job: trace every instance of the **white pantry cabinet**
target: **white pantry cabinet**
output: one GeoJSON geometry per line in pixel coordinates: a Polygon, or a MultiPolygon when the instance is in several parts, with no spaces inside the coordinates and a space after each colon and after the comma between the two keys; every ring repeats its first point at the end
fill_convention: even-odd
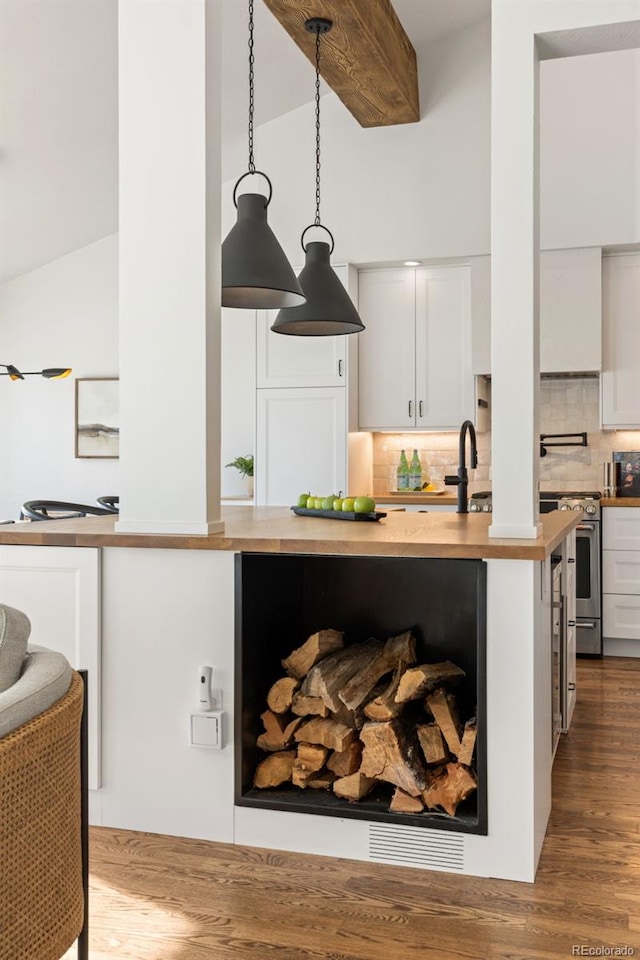
{"type": "Polygon", "coordinates": [[[366,328],[359,336],[359,425],[361,430],[458,429],[464,419],[475,419],[475,389],[471,366],[470,271],[467,265],[362,271],[359,278],[359,310],[366,328]]]}
{"type": "Polygon", "coordinates": [[[338,494],[347,490],[347,392],[344,387],[314,387],[290,389],[261,389],[257,391],[257,415],[256,502],[260,505],[294,505],[299,495],[306,491],[320,495],[338,494]]]}
{"type": "MultiPolygon", "coordinates": [[[[547,373],[600,371],[602,363],[601,335],[602,319],[602,284],[601,249],[597,247],[541,251],[539,263],[540,283],[540,372],[547,373]]],[[[471,259],[472,371],[478,374],[490,374],[491,332],[491,257],[477,257],[471,259]]]]}
{"type": "MultiPolygon", "coordinates": [[[[278,388],[344,386],[346,382],[347,368],[347,336],[316,337],[292,336],[275,333],[270,329],[279,311],[258,311],[257,324],[257,388],[278,388]]],[[[348,266],[338,264],[333,270],[347,289],[348,266]]]]}
{"type": "Polygon", "coordinates": [[[601,379],[602,399],[602,428],[640,428],[640,253],[606,256],[603,261],[603,370],[601,379]]]}

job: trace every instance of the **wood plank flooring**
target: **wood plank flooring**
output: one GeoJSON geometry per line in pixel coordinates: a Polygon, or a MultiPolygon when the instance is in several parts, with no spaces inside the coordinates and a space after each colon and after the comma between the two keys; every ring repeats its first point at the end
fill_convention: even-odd
{"type": "Polygon", "coordinates": [[[91,960],[369,960],[557,960],[577,954],[573,947],[604,948],[631,948],[640,958],[640,660],[578,661],[579,700],[570,734],[561,740],[554,770],[554,808],[535,885],[462,877],[405,868],[259,850],[101,828],[91,831],[91,960]]]}

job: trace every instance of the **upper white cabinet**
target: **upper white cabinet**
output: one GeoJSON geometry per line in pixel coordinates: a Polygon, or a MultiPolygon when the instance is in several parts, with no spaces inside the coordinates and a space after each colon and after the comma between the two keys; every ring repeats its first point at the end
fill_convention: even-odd
{"type": "Polygon", "coordinates": [[[416,406],[415,394],[416,376],[415,333],[415,270],[385,269],[360,273],[358,290],[359,312],[366,329],[359,334],[358,354],[359,370],[359,424],[361,429],[383,429],[410,428],[415,426],[416,406]]]}
{"type": "MultiPolygon", "coordinates": [[[[600,247],[563,250],[549,250],[541,252],[539,265],[540,281],[540,372],[547,373],[600,371],[602,363],[601,348],[602,306],[602,272],[600,247]]],[[[473,373],[490,373],[491,333],[490,257],[478,257],[471,260],[472,358],[473,373]]]]}
{"type": "MultiPolygon", "coordinates": [[[[344,386],[346,382],[347,351],[346,336],[312,337],[282,335],[270,330],[278,311],[258,311],[257,326],[257,388],[279,388],[333,386],[344,386]]],[[[343,284],[347,286],[347,266],[339,265],[333,269],[343,284]]]]}
{"type": "Polygon", "coordinates": [[[603,258],[603,369],[601,381],[602,393],[602,428],[640,428],[640,254],[621,254],[603,258]]]}
{"type": "Polygon", "coordinates": [[[471,372],[470,275],[469,266],[451,266],[363,271],[359,278],[359,310],[366,328],[359,336],[359,425],[362,430],[458,429],[464,418],[474,419],[474,381],[471,372]]]}

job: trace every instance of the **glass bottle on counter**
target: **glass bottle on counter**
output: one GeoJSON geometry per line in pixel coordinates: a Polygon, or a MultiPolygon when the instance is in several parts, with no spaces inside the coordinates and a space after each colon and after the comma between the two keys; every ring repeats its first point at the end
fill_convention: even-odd
{"type": "Polygon", "coordinates": [[[409,469],[409,489],[412,491],[419,491],[422,487],[422,468],[417,449],[413,449],[413,455],[409,469]]]}
{"type": "Polygon", "coordinates": [[[397,469],[397,490],[400,492],[407,492],[410,488],[410,471],[408,462],[406,456],[405,449],[401,450],[400,460],[397,469]]]}

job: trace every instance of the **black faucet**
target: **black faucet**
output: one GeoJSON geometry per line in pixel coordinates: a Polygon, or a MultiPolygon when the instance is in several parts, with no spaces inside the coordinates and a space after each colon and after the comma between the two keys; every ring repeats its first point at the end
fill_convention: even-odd
{"type": "Polygon", "coordinates": [[[477,455],[475,427],[471,421],[465,420],[460,428],[459,441],[459,464],[457,476],[445,476],[444,481],[445,485],[457,485],[457,513],[468,514],[468,474],[466,463],[465,443],[467,431],[470,435],[471,447],[471,458],[470,469],[476,469],[478,460],[477,455]]]}

